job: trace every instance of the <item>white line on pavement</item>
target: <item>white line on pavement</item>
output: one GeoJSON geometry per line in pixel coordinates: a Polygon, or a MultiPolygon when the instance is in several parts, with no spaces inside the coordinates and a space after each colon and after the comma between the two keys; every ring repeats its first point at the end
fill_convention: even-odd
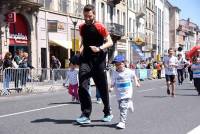
{"type": "Polygon", "coordinates": [[[46,107],[35,109],[30,110],[21,112],[13,113],[12,114],[0,115],[0,118],[8,117],[11,116],[18,115],[26,113],[31,113],[32,112],[39,111],[43,110],[48,109],[59,107],[62,107],[70,104],[62,104],[60,105],[52,106],[46,107]]]}
{"type": "Polygon", "coordinates": [[[144,90],[138,90],[137,92],[141,93],[144,92],[155,90],[157,89],[146,89],[144,90]]]}
{"type": "Polygon", "coordinates": [[[193,129],[189,132],[186,134],[200,134],[200,124],[199,126],[193,129]]]}
{"type": "MultiPolygon", "coordinates": [[[[71,104],[62,104],[60,105],[46,107],[35,109],[25,111],[13,113],[12,114],[0,115],[0,118],[8,117],[22,114],[34,112],[48,109],[60,107],[66,106],[71,104]]],[[[116,95],[110,95],[110,98],[114,97],[116,95]]],[[[96,100],[94,99],[96,98],[92,98],[92,101],[96,100]]]]}
{"type": "Polygon", "coordinates": [[[162,89],[166,87],[164,86],[161,87],[149,89],[139,90],[135,92],[141,93],[150,91],[160,89],[162,89]]]}

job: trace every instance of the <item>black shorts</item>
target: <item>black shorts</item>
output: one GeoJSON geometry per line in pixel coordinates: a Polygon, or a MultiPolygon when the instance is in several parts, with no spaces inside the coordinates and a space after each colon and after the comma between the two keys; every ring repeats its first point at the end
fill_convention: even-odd
{"type": "Polygon", "coordinates": [[[166,81],[169,82],[170,81],[172,83],[176,82],[175,75],[165,75],[166,81]]]}

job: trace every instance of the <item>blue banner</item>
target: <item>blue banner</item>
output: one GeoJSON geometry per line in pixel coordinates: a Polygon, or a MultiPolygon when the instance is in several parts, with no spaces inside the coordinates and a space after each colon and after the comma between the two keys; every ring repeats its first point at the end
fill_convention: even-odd
{"type": "Polygon", "coordinates": [[[145,58],[145,57],[143,53],[139,47],[135,44],[132,44],[133,51],[137,53],[138,54],[140,58],[144,60],[145,58]]]}

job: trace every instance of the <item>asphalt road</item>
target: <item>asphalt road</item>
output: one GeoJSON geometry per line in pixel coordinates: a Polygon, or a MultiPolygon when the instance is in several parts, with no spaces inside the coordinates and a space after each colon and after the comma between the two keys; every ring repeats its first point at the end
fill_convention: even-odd
{"type": "Polygon", "coordinates": [[[103,115],[102,108],[103,110],[103,104],[95,104],[95,92],[94,87],[92,93],[94,102],[93,105],[93,111],[91,116],[92,124],[82,126],[74,124],[74,120],[81,114],[80,109],[80,105],[78,104],[71,103],[71,98],[67,93],[67,91],[51,92],[52,93],[33,94],[20,96],[0,97],[0,134],[109,134],[117,134],[121,133],[128,134],[187,134],[187,133],[200,125],[200,97],[194,89],[193,85],[186,80],[182,86],[177,86],[176,97],[172,98],[166,94],[165,80],[150,80],[142,82],[140,88],[134,88],[134,96],[133,96],[135,111],[134,113],[129,113],[127,123],[126,129],[122,130],[119,130],[114,127],[119,120],[119,116],[118,103],[113,92],[110,99],[114,118],[112,122],[108,123],[101,122],[103,115]]]}

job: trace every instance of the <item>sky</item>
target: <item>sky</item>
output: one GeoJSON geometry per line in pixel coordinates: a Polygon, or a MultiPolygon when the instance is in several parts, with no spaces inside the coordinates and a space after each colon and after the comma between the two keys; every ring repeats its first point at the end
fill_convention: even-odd
{"type": "Polygon", "coordinates": [[[174,6],[176,6],[180,8],[181,10],[181,11],[180,15],[181,19],[185,19],[190,18],[192,22],[193,22],[200,26],[200,0],[167,0],[174,6]]]}

